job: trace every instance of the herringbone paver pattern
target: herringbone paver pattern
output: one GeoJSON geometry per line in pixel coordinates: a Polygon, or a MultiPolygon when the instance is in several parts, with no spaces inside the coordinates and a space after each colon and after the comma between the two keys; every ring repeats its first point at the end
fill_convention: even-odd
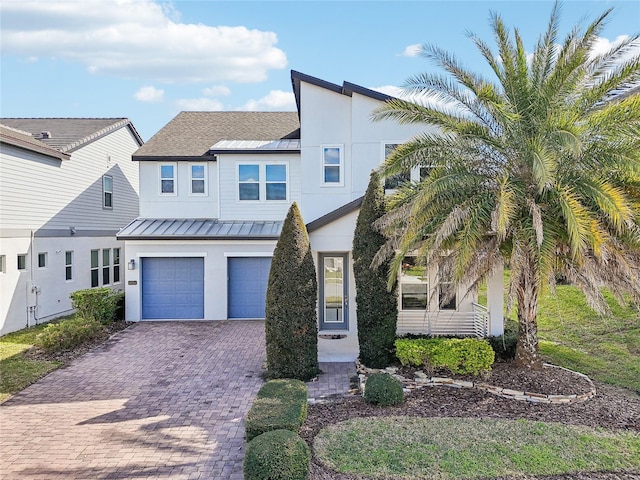
{"type": "Polygon", "coordinates": [[[148,478],[241,480],[244,449],[244,418],[262,381],[260,376],[264,359],[264,323],[251,321],[225,322],[142,322],[118,334],[106,344],[78,359],[69,367],[56,371],[12,398],[0,406],[0,479],[137,479],[148,478]]]}

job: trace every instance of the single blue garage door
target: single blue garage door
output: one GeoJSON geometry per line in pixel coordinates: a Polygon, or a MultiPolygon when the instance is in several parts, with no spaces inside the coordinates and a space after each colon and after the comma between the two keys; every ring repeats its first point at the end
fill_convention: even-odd
{"type": "Polygon", "coordinates": [[[142,258],[142,319],[204,319],[204,258],[179,257],[181,258],[142,258]]]}
{"type": "Polygon", "coordinates": [[[271,262],[271,257],[249,257],[245,258],[228,258],[228,318],[265,318],[265,307],[266,293],[271,262]]]}

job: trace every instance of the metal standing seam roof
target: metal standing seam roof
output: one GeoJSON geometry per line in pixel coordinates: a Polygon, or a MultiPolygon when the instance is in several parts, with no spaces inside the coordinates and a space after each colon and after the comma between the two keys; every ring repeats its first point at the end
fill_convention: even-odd
{"type": "Polygon", "coordinates": [[[117,235],[118,239],[138,240],[161,239],[195,240],[202,239],[277,239],[282,229],[283,221],[227,221],[215,219],[152,219],[138,218],[122,229],[117,235]]]}
{"type": "Polygon", "coordinates": [[[289,152],[293,153],[300,152],[301,147],[301,143],[300,139],[277,139],[275,140],[220,140],[210,148],[210,153],[262,153],[289,152]]]}

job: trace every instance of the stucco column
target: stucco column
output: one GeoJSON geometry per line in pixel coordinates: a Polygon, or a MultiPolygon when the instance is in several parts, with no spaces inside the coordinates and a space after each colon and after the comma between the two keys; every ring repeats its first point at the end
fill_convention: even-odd
{"type": "Polygon", "coordinates": [[[498,336],[503,334],[504,330],[504,318],[503,314],[504,310],[504,276],[503,267],[501,266],[494,274],[487,279],[487,305],[489,316],[489,334],[492,336],[498,336]]]}

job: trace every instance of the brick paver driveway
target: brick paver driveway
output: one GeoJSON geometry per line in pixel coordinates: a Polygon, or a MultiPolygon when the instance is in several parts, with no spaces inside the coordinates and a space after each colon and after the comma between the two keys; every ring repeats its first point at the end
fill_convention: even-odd
{"type": "Polygon", "coordinates": [[[167,322],[139,323],[115,336],[106,344],[76,360],[70,367],[56,371],[12,398],[0,406],[0,479],[96,479],[109,478],[242,479],[242,462],[244,451],[244,416],[262,382],[260,377],[264,356],[264,323],[252,321],[220,322],[167,322]]]}

